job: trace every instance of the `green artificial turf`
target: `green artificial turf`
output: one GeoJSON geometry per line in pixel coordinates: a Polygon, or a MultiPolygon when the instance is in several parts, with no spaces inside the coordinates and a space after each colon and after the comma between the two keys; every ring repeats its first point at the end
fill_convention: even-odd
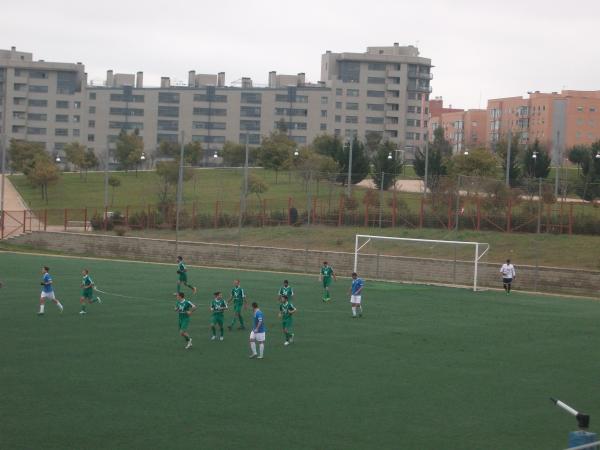
{"type": "Polygon", "coordinates": [[[566,447],[568,432],[575,429],[575,419],[553,405],[548,398],[554,396],[594,416],[600,408],[600,399],[595,394],[600,366],[595,350],[600,346],[597,317],[600,307],[597,301],[488,291],[475,293],[462,289],[366,282],[364,299],[365,317],[352,320],[346,294],[350,280],[340,278],[333,288],[333,303],[323,305],[317,276],[190,268],[189,278],[200,288],[193,300],[200,308],[191,318],[192,350],[184,350],[174,310],[175,265],[166,265],[0,253],[0,344],[2,348],[0,374],[0,448],[5,449],[388,449],[521,449],[566,447]],[[226,332],[224,342],[210,342],[208,304],[215,289],[227,292],[238,276],[250,300],[261,303],[268,327],[265,360],[248,360],[247,331],[226,332]],[[284,277],[296,290],[296,343],[285,348],[276,313],[276,293],[284,277]],[[122,296],[103,295],[103,304],[89,306],[87,317],[77,314],[81,268],[88,267],[99,288],[122,296]],[[40,269],[43,264],[50,265],[57,295],[66,307],[62,315],[49,303],[44,317],[37,317],[40,269]]]}

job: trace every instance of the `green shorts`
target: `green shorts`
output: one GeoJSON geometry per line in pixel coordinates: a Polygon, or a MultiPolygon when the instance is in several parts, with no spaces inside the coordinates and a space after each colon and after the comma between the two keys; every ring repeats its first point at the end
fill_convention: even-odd
{"type": "Polygon", "coordinates": [[[188,280],[187,273],[184,272],[179,274],[179,281],[187,283],[188,280]]]}
{"type": "Polygon", "coordinates": [[[289,332],[293,327],[293,318],[289,317],[290,318],[283,319],[282,322],[282,329],[287,329],[289,332]]]}
{"type": "Polygon", "coordinates": [[[187,330],[189,325],[190,317],[186,315],[180,314],[179,317],[179,330],[183,331],[187,330]]]}
{"type": "Polygon", "coordinates": [[[81,297],[85,298],[90,300],[93,299],[93,290],[89,289],[83,289],[81,293],[81,297]]]}
{"type": "Polygon", "coordinates": [[[242,313],[241,312],[243,308],[243,302],[239,303],[235,303],[234,301],[234,306],[233,308],[234,312],[238,313],[242,313]]]}
{"type": "Polygon", "coordinates": [[[323,277],[323,287],[326,288],[330,286],[332,282],[332,277],[323,277]]]}
{"type": "Polygon", "coordinates": [[[221,327],[223,327],[224,321],[224,315],[222,314],[213,314],[211,317],[211,324],[214,325],[218,325],[221,327]]]}

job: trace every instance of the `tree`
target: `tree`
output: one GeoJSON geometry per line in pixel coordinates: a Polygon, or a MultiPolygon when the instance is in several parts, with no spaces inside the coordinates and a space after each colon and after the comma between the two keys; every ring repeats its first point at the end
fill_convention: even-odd
{"type": "Polygon", "coordinates": [[[551,159],[546,148],[540,144],[539,140],[536,138],[532,145],[528,146],[523,155],[523,163],[524,175],[530,178],[547,178],[550,172],[551,159]]]}
{"type": "Polygon", "coordinates": [[[84,161],[84,165],[82,167],[85,171],[85,177],[84,179],[87,183],[87,174],[88,170],[98,167],[99,163],[99,161],[97,157],[92,149],[88,149],[85,153],[84,161]]]}
{"type": "Polygon", "coordinates": [[[262,178],[257,175],[250,173],[248,179],[248,194],[252,193],[256,195],[259,201],[262,202],[261,194],[267,192],[270,186],[262,178]]]}
{"type": "Polygon", "coordinates": [[[322,155],[328,156],[338,163],[343,159],[343,154],[344,150],[342,141],[338,137],[330,135],[323,134],[316,137],[313,141],[311,147],[318,153],[322,155]]]}
{"type": "Polygon", "coordinates": [[[121,185],[121,180],[118,178],[114,176],[110,176],[108,179],[108,184],[111,186],[112,190],[111,203],[111,207],[113,206],[114,202],[115,189],[121,185]]]}
{"type": "Polygon", "coordinates": [[[276,131],[264,138],[260,147],[257,152],[257,159],[259,164],[263,167],[267,169],[275,170],[277,184],[277,176],[280,169],[284,168],[290,157],[296,147],[296,143],[293,141],[285,134],[280,131],[276,131]]]}
{"type": "Polygon", "coordinates": [[[46,152],[36,154],[31,166],[27,171],[27,178],[34,187],[41,187],[41,192],[42,200],[45,200],[48,204],[48,186],[59,180],[59,169],[46,152]]]}
{"type": "Polygon", "coordinates": [[[68,144],[64,147],[64,151],[68,162],[74,166],[79,170],[80,174],[80,179],[83,175],[82,171],[85,166],[86,150],[85,146],[77,142],[73,142],[68,144]]]}
{"type": "Polygon", "coordinates": [[[281,118],[281,119],[277,121],[275,127],[278,132],[285,134],[287,134],[288,130],[288,122],[287,124],[284,118],[281,118]]]}
{"type": "MultiPolygon", "coordinates": [[[[510,155],[509,180],[509,186],[514,187],[520,183],[522,177],[521,158],[520,154],[522,150],[520,142],[520,135],[516,132],[512,137],[511,142],[510,155]]],[[[507,172],[507,164],[508,141],[503,138],[498,143],[496,147],[498,157],[500,158],[501,166],[504,174],[507,172]]]]}
{"type": "Polygon", "coordinates": [[[224,163],[229,166],[243,166],[245,163],[245,145],[237,144],[233,142],[227,141],[222,148],[221,153],[224,163]]]}
{"type": "Polygon", "coordinates": [[[578,173],[580,173],[583,162],[587,155],[589,151],[588,147],[584,145],[576,145],[569,150],[568,154],[568,158],[571,163],[577,164],[578,168],[578,173]]]}
{"type": "Polygon", "coordinates": [[[576,187],[576,194],[585,200],[592,201],[600,197],[600,157],[596,157],[600,154],[600,140],[595,142],[590,146],[586,146],[587,150],[581,157],[581,170],[580,179],[576,187]]]}
{"type": "Polygon", "coordinates": [[[311,147],[308,147],[299,152],[298,156],[291,156],[288,164],[287,165],[299,171],[300,175],[304,180],[306,184],[310,178],[317,181],[317,189],[320,180],[333,180],[338,173],[339,169],[338,165],[331,157],[318,153],[311,147]]]}
{"type": "Polygon", "coordinates": [[[375,186],[379,189],[383,188],[385,191],[394,185],[398,175],[402,169],[402,161],[398,160],[396,156],[396,151],[397,147],[394,143],[387,141],[383,143],[380,143],[372,159],[373,169],[373,179],[375,186]],[[392,158],[388,158],[391,154],[392,158]]]}
{"type": "MultiPolygon", "coordinates": [[[[443,128],[439,127],[434,130],[434,142],[429,146],[428,153],[428,165],[427,163],[428,175],[427,186],[430,190],[438,186],[441,177],[448,174],[448,162],[452,154],[452,147],[449,141],[445,139],[443,128]]],[[[423,179],[425,175],[426,157],[425,153],[419,149],[415,153],[415,157],[413,165],[416,175],[423,179]]]]}
{"type": "Polygon", "coordinates": [[[498,161],[494,154],[484,148],[480,148],[471,151],[467,154],[460,153],[453,156],[449,162],[449,174],[454,177],[459,175],[477,177],[495,178],[497,176],[498,168],[498,161]]]}
{"type": "Polygon", "coordinates": [[[352,142],[348,142],[344,145],[341,159],[338,162],[342,171],[339,175],[337,180],[347,183],[347,175],[349,164],[349,152],[352,151],[351,183],[356,184],[365,179],[369,173],[370,168],[368,159],[365,151],[364,144],[355,137],[352,142]]]}
{"type": "Polygon", "coordinates": [[[37,156],[48,157],[43,143],[33,142],[21,140],[11,139],[8,154],[10,165],[12,171],[21,172],[26,175],[33,167],[37,156]]]}
{"type": "Polygon", "coordinates": [[[380,132],[368,131],[365,136],[365,148],[367,155],[368,159],[373,159],[378,151],[382,142],[382,135],[380,132]]]}
{"type": "MultiPolygon", "coordinates": [[[[184,145],[184,164],[197,165],[202,158],[202,153],[203,151],[201,143],[197,141],[194,141],[184,145]]],[[[181,152],[181,146],[179,142],[161,141],[158,150],[159,155],[179,160],[181,152]]]]}
{"type": "Polygon", "coordinates": [[[137,167],[143,152],[143,140],[139,134],[139,130],[135,129],[130,135],[125,130],[121,130],[117,140],[115,155],[121,169],[127,171],[137,167]]]}
{"type": "MultiPolygon", "coordinates": [[[[159,161],[156,166],[156,171],[161,181],[159,192],[159,204],[166,205],[172,201],[171,192],[175,193],[179,177],[179,161],[159,161]]],[[[183,182],[191,179],[193,172],[190,168],[184,168],[183,175],[183,182]]]]}

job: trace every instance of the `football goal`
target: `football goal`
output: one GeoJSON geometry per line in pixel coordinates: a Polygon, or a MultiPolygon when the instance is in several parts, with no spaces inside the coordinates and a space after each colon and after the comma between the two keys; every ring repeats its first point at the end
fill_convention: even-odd
{"type": "Polygon", "coordinates": [[[360,272],[362,276],[399,281],[421,283],[432,283],[468,286],[472,285],[474,291],[478,290],[478,279],[480,275],[480,262],[490,248],[489,243],[442,240],[419,239],[357,234],[355,238],[354,259],[354,272],[360,272]]]}

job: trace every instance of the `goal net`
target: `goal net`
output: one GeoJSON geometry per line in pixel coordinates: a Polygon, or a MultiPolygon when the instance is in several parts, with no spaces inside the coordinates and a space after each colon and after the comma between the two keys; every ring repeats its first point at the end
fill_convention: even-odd
{"type": "Polygon", "coordinates": [[[355,237],[354,260],[354,271],[366,277],[388,280],[419,283],[432,283],[462,286],[472,286],[475,292],[478,288],[482,258],[488,253],[489,243],[442,240],[418,239],[358,234],[355,237]]]}

